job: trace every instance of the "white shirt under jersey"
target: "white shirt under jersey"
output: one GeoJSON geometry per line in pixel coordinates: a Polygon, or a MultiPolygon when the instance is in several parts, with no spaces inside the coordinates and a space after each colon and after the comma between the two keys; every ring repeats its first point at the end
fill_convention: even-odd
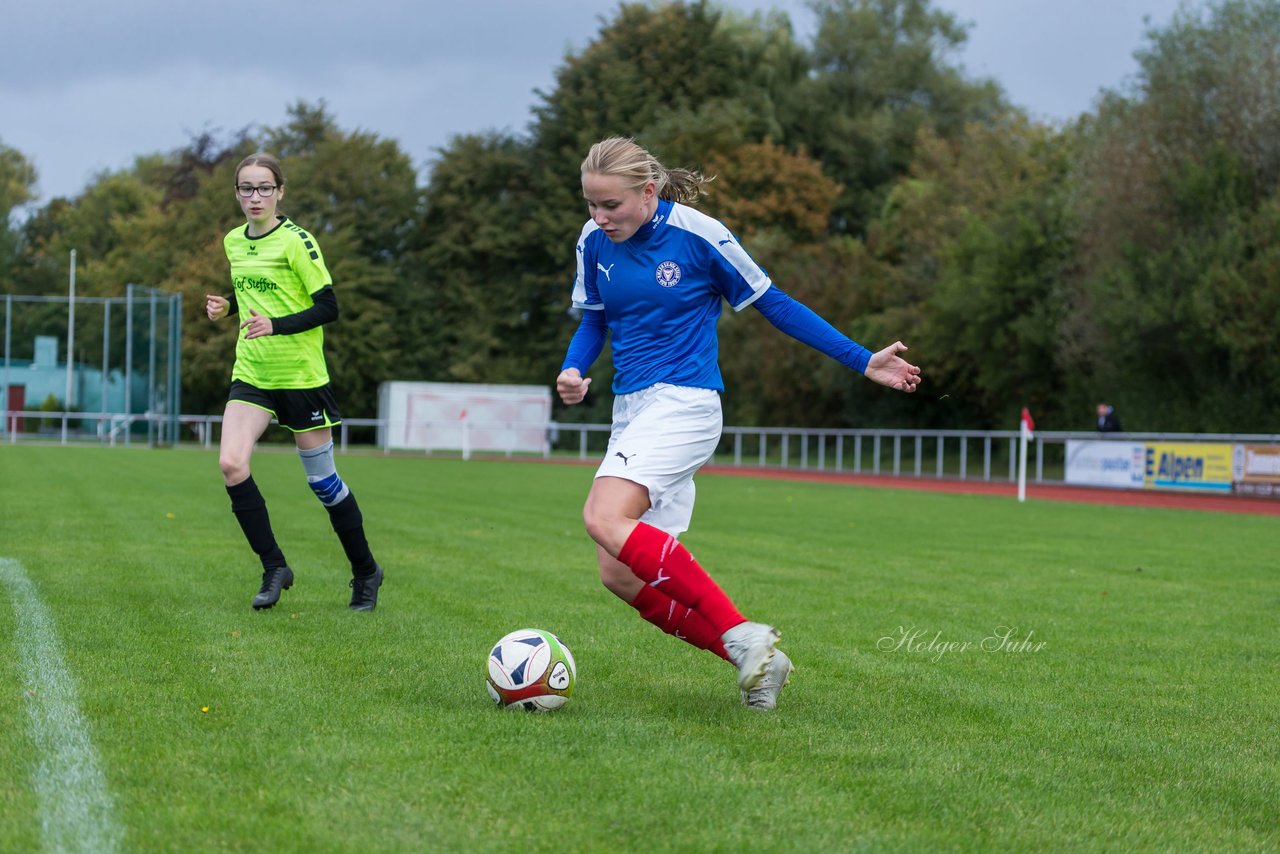
{"type": "Polygon", "coordinates": [[[723,299],[737,312],[750,305],[773,284],[764,270],[756,264],[722,222],[684,205],[660,199],[654,217],[625,242],[613,243],[591,220],[584,226],[577,245],[577,272],[573,289],[573,306],[588,311],[603,311],[609,329],[615,373],[612,391],[624,395],[660,383],[724,391],[718,363],[717,323],[723,299]]]}

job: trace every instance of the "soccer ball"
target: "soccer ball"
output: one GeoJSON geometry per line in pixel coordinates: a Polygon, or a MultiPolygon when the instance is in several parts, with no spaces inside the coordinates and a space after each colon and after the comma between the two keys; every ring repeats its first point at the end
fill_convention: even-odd
{"type": "Polygon", "coordinates": [[[497,705],[510,709],[524,709],[530,711],[551,711],[564,705],[571,697],[576,681],[576,667],[574,658],[568,647],[552,633],[536,629],[522,629],[503,636],[493,647],[488,656],[486,685],[490,696],[497,705]]]}

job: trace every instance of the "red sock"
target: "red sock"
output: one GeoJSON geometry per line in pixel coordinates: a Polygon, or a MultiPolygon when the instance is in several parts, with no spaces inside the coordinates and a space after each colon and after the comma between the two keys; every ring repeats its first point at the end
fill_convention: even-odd
{"type": "Polygon", "coordinates": [[[662,631],[701,649],[709,650],[727,661],[731,661],[719,636],[707,621],[696,612],[677,602],[653,587],[645,585],[630,603],[645,620],[659,627],[662,631]]]}
{"type": "Polygon", "coordinates": [[[682,605],[694,611],[708,623],[717,636],[746,620],[727,596],[690,554],[673,536],[640,521],[617,556],[638,577],[682,605]]]}

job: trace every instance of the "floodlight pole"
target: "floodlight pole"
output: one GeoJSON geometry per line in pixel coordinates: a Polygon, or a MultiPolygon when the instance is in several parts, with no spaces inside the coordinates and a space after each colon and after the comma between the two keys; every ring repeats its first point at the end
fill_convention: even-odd
{"type": "Polygon", "coordinates": [[[109,298],[103,301],[103,335],[101,385],[99,413],[99,439],[110,438],[113,443],[115,438],[110,436],[111,430],[111,420],[107,418],[109,393],[109,360],[111,299],[109,298]],[[104,424],[106,432],[105,437],[103,434],[104,424]]]}
{"type": "Polygon", "coordinates": [[[125,416],[124,422],[125,428],[125,444],[130,445],[132,429],[131,414],[133,362],[133,309],[134,305],[133,296],[135,285],[131,283],[126,286],[125,308],[126,312],[125,333],[125,372],[124,376],[125,416]]]}
{"type": "Polygon", "coordinates": [[[155,381],[157,358],[156,340],[157,324],[157,291],[153,288],[149,288],[149,330],[148,373],[148,419],[147,423],[148,435],[148,447],[153,447],[155,440],[152,433],[157,426],[153,419],[157,408],[157,399],[155,381]]]}
{"type": "Polygon", "coordinates": [[[5,420],[3,430],[8,433],[10,441],[14,441],[13,430],[16,425],[16,415],[11,421],[9,416],[10,406],[10,369],[12,294],[5,294],[4,353],[3,383],[0,388],[3,392],[3,416],[5,420]]]}
{"type": "Polygon", "coordinates": [[[170,315],[169,330],[169,381],[168,406],[170,422],[170,444],[175,447],[179,444],[180,434],[180,417],[181,394],[180,387],[181,369],[182,297],[180,292],[171,296],[169,300],[170,315]]]}
{"type": "Polygon", "coordinates": [[[69,421],[68,414],[73,406],[74,374],[75,295],[76,249],[71,249],[70,255],[67,349],[66,358],[66,388],[63,407],[64,411],[62,422],[62,443],[66,445],[69,421]]]}

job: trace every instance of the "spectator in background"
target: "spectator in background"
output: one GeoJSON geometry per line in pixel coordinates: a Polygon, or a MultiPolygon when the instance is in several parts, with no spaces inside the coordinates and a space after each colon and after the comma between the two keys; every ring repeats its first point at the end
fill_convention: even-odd
{"type": "Polygon", "coordinates": [[[1122,426],[1113,406],[1105,403],[1099,403],[1097,406],[1097,430],[1100,432],[1122,432],[1122,426]]]}

